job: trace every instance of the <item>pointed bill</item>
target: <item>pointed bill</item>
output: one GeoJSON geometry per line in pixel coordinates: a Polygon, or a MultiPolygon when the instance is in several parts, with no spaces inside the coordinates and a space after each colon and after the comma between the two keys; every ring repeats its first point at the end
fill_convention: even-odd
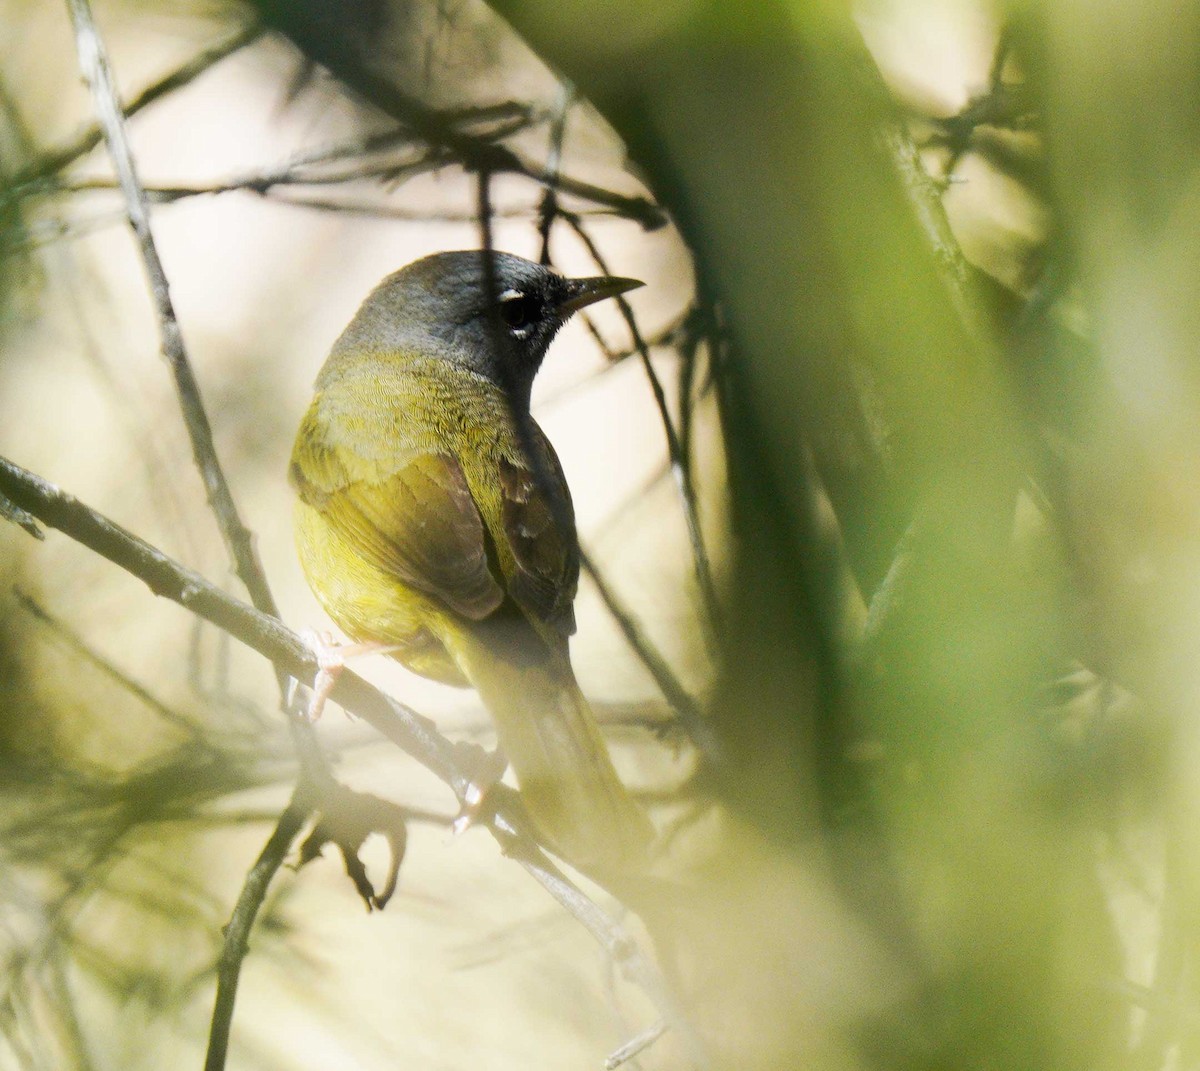
{"type": "Polygon", "coordinates": [[[599,301],[622,294],[645,285],[642,281],[629,278],[601,276],[567,280],[568,296],[559,306],[559,313],[565,319],[580,309],[599,301]]]}

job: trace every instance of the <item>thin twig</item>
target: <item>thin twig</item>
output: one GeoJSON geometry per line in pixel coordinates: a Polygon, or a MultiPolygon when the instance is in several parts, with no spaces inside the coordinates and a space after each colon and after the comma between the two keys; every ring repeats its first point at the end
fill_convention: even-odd
{"type": "MultiPolygon", "coordinates": [[[[503,392],[521,453],[529,464],[535,483],[550,511],[554,525],[561,532],[574,532],[575,526],[569,498],[562,493],[543,448],[538,444],[538,428],[529,410],[529,397],[518,400],[514,391],[505,382],[503,392]]],[[[491,193],[492,172],[482,169],[478,174],[477,216],[480,232],[484,289],[489,301],[489,326],[492,344],[499,353],[509,348],[511,343],[500,317],[499,288],[496,272],[491,193]]],[[[502,360],[499,367],[507,368],[511,362],[502,360]]]]}
{"type": "Polygon", "coordinates": [[[603,910],[576,885],[518,828],[511,825],[505,815],[498,814],[492,829],[506,855],[517,860],[593,936],[627,980],[639,986],[663,1015],[664,1020],[677,1029],[687,1043],[696,1066],[704,1067],[707,1063],[703,1045],[695,1031],[686,1020],[657,970],[625,928],[603,910]]]}
{"type": "MultiPolygon", "coordinates": [[[[238,600],[53,485],[0,456],[0,493],[45,525],[58,530],[142,580],[155,594],[171,599],[226,631],[273,662],[278,672],[298,679],[311,679],[318,667],[312,650],[280,621],[238,600]]],[[[488,827],[510,854],[519,854],[522,865],[607,949],[620,950],[628,975],[642,987],[663,1017],[686,1035],[687,1028],[658,972],[613,919],[563,876],[544,853],[521,810],[517,793],[497,784],[488,795],[496,801],[495,815],[488,827]]],[[[480,751],[476,746],[456,745],[443,736],[431,720],[377,690],[348,669],[339,676],[331,698],[386,736],[451,787],[461,802],[470,784],[469,763],[480,751]]]]}
{"type": "Polygon", "coordinates": [[[8,500],[5,496],[0,495],[0,520],[7,520],[17,525],[38,540],[44,540],[44,534],[38,526],[34,517],[27,512],[8,500]]]}
{"type": "Polygon", "coordinates": [[[1003,71],[1011,51],[1012,37],[1010,27],[1004,26],[998,37],[988,75],[988,88],[983,93],[972,96],[961,110],[953,116],[932,120],[941,133],[930,141],[945,144],[949,150],[940,181],[943,186],[949,183],[962,158],[971,147],[980,126],[1002,126],[1011,129],[1024,129],[1032,123],[1031,107],[1017,87],[1003,83],[1003,71]]]}
{"type": "MultiPolygon", "coordinates": [[[[707,620],[716,632],[720,631],[720,606],[712,579],[710,566],[699,521],[696,498],[691,480],[690,460],[685,454],[671,415],[665,392],[650,357],[650,348],[642,334],[629,304],[623,296],[618,295],[616,300],[630,332],[635,349],[641,359],[663,426],[672,472],[679,491],[682,509],[692,550],[695,570],[707,620]]],[[[561,214],[582,241],[600,270],[606,274],[611,274],[605,258],[580,219],[569,212],[561,214]]]]}
{"type": "MultiPolygon", "coordinates": [[[[201,51],[173,72],[147,87],[123,109],[127,119],[161,98],[188,84],[225,58],[257,40],[264,32],[261,26],[251,24],[237,31],[229,37],[201,51]]],[[[44,154],[14,175],[12,181],[14,187],[26,186],[43,180],[61,171],[96,147],[105,136],[101,125],[91,125],[66,144],[44,154]]]]}
{"type": "Polygon", "coordinates": [[[677,395],[680,418],[679,436],[683,457],[692,458],[696,370],[700,345],[705,333],[703,327],[703,315],[699,306],[693,306],[685,318],[680,334],[681,338],[679,347],[680,371],[677,395]]]}
{"type": "MultiPolygon", "coordinates": [[[[467,172],[520,175],[540,183],[545,182],[544,167],[528,161],[510,147],[466,131],[456,122],[400,89],[393,80],[364,65],[358,43],[347,36],[326,33],[322,25],[306,18],[304,11],[283,3],[271,6],[271,24],[292,39],[306,57],[326,67],[334,75],[431,145],[448,150],[467,172]]],[[[561,174],[553,182],[558,191],[611,209],[651,230],[665,225],[667,218],[662,208],[648,198],[621,194],[561,174]]]]}
{"type": "Polygon", "coordinates": [[[162,352],[172,371],[197,465],[237,573],[255,603],[262,611],[277,615],[277,609],[258,562],[251,534],[241,521],[228,484],[217,459],[212,433],[185,347],[166,277],[150,228],[148,201],[140,182],[124,127],[124,121],[103,42],[98,33],[88,0],[67,0],[75,31],[80,66],[90,90],[109,151],[125,200],[129,221],[137,239],[160,328],[162,352]]]}
{"type": "Polygon", "coordinates": [[[188,733],[198,743],[207,746],[201,728],[196,722],[177,712],[90,647],[64,622],[52,615],[20,588],[13,587],[13,595],[19,605],[33,617],[54,632],[72,651],[142,703],[165,721],[188,733]]]}
{"type": "MultiPolygon", "coordinates": [[[[436,150],[422,149],[416,156],[404,161],[384,160],[365,163],[360,160],[351,160],[342,170],[313,173],[309,161],[291,162],[273,170],[257,171],[210,183],[164,185],[160,184],[142,185],[148,203],[167,204],[191,198],[245,192],[266,195],[281,187],[317,187],[341,185],[372,178],[385,179],[392,182],[434,169],[453,161],[436,150]]],[[[122,188],[120,183],[104,177],[91,177],[58,183],[54,193],[72,195],[122,188]]]]}
{"type": "MultiPolygon", "coordinates": [[[[580,313],[579,318],[597,346],[603,353],[605,362],[598,370],[566,384],[539,398],[538,405],[541,410],[556,404],[577,391],[591,385],[638,352],[636,347],[631,346],[619,351],[612,349],[600,334],[592,318],[580,313]]],[[[650,350],[674,345],[692,310],[690,308],[645,341],[650,350]]]]}
{"type": "Polygon", "coordinates": [[[291,845],[312,812],[314,806],[307,789],[298,786],[257,860],[249,872],[224,933],[224,940],[217,966],[217,992],[211,1021],[208,1046],[204,1067],[205,1071],[224,1071],[241,966],[249,949],[248,937],[272,879],[282,864],[291,845]]]}
{"type": "MultiPolygon", "coordinates": [[[[217,196],[229,193],[251,193],[283,206],[321,212],[407,222],[465,223],[477,221],[475,209],[435,209],[402,206],[342,197],[331,197],[300,192],[306,185],[324,185],[305,179],[272,183],[269,174],[237,178],[211,184],[161,186],[150,184],[144,187],[152,204],[170,205],[194,197],[217,196]]],[[[4,247],[10,252],[33,250],[61,240],[76,240],[124,221],[126,216],[123,210],[100,212],[67,220],[58,219],[34,221],[25,226],[25,239],[10,242],[4,247]]],[[[54,194],[72,195],[118,188],[114,180],[98,178],[57,184],[54,194]]],[[[539,207],[531,204],[493,207],[493,219],[532,220],[538,217],[539,207]]],[[[575,213],[581,217],[594,218],[613,215],[608,209],[585,209],[575,213]]],[[[356,176],[345,176],[344,181],[351,182],[356,176]]],[[[430,162],[429,167],[441,166],[430,162]]]]}
{"type": "Polygon", "coordinates": [[[574,95],[573,85],[565,81],[560,84],[559,98],[551,126],[550,143],[544,171],[545,190],[539,212],[539,230],[541,250],[539,262],[544,265],[550,265],[550,236],[558,211],[558,195],[554,184],[560,173],[567,115],[574,95]]]}
{"type": "MultiPolygon", "coordinates": [[[[256,608],[276,618],[279,612],[256,551],[252,534],[242,521],[217,455],[210,425],[190,362],[170,294],[169,283],[150,229],[148,200],[137,173],[105,48],[96,26],[88,0],[66,0],[73,21],[80,66],[90,91],[124,197],[130,224],[134,232],[148,280],[159,326],[163,355],[170,366],[196,464],[206,489],[208,499],[235,569],[256,608]]],[[[329,770],[311,726],[295,717],[289,723],[306,774],[319,781],[329,780],[329,770]]],[[[277,675],[281,707],[289,707],[290,683],[286,676],[277,675]]]]}
{"type": "Polygon", "coordinates": [[[665,1020],[660,1020],[631,1039],[609,1055],[604,1064],[605,1071],[612,1071],[634,1058],[658,1040],[668,1030],[668,1025],[665,1020]]]}
{"type": "Polygon", "coordinates": [[[632,615],[620,602],[588,555],[581,549],[581,565],[596,587],[601,599],[631,647],[650,673],[666,700],[676,712],[683,727],[698,748],[713,762],[719,759],[718,741],[703,716],[699,707],[676,677],[665,660],[653,645],[643,634],[632,615]]]}
{"type": "MultiPolygon", "coordinates": [[[[142,258],[158,320],[163,354],[171,369],[194,456],[221,533],[238,574],[256,607],[271,618],[278,618],[278,610],[257,554],[250,531],[242,522],[216,452],[212,432],[188,355],[170,294],[169,283],[150,230],[148,198],[140,182],[124,126],[124,120],[103,43],[93,19],[89,0],[67,0],[75,31],[80,66],[90,90],[142,258]]],[[[220,965],[206,1071],[219,1071],[224,1065],[241,962],[245,955],[247,935],[270,881],[295,833],[308,811],[298,801],[314,785],[331,782],[331,775],[312,726],[294,717],[288,722],[304,771],[293,796],[293,800],[255,867],[248,874],[228,929],[220,965]]],[[[288,708],[290,687],[286,672],[276,671],[282,708],[288,708]]]]}

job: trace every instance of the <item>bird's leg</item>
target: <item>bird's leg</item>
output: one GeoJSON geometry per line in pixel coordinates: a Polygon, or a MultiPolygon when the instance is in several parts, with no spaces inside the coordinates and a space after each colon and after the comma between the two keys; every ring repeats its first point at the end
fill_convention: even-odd
{"type": "Polygon", "coordinates": [[[475,747],[475,753],[466,765],[471,776],[463,796],[462,809],[450,828],[455,835],[463,833],[482,817],[487,809],[487,797],[493,787],[501,780],[509,762],[500,746],[491,752],[475,747]]]}
{"type": "Polygon", "coordinates": [[[312,685],[312,694],[307,711],[307,718],[311,723],[318,720],[342,670],[350,659],[373,654],[385,654],[398,650],[397,646],[374,642],[340,644],[335,641],[329,632],[306,629],[301,634],[301,638],[314,653],[319,667],[312,685]]]}

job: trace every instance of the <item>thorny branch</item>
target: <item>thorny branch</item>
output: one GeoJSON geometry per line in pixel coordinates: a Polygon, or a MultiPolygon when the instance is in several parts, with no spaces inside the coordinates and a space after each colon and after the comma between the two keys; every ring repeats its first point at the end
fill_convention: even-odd
{"type": "MultiPolygon", "coordinates": [[[[0,494],[41,523],[59,530],[144,582],[155,594],[171,599],[240,640],[273,662],[279,673],[310,680],[317,668],[315,656],[298,636],[277,620],[236,599],[66,493],[6,459],[0,457],[0,494]]],[[[497,802],[490,829],[507,853],[514,856],[603,947],[617,954],[624,975],[644,989],[664,1019],[688,1039],[695,1035],[676,1009],[656,968],[624,928],[560,872],[543,852],[522,813],[516,793],[497,784],[488,795],[497,802]]],[[[331,698],[390,739],[449,786],[462,802],[470,785],[469,760],[480,752],[476,746],[454,744],[442,735],[431,720],[378,691],[351,671],[341,673],[331,698]]]]}

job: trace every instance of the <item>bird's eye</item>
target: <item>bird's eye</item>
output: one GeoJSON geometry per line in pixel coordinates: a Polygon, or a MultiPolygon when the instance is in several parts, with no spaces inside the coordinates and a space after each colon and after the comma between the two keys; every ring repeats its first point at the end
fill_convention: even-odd
{"type": "Polygon", "coordinates": [[[528,327],[538,316],[539,310],[537,300],[527,295],[517,292],[509,292],[501,296],[500,305],[500,315],[506,325],[515,331],[528,327]]]}

